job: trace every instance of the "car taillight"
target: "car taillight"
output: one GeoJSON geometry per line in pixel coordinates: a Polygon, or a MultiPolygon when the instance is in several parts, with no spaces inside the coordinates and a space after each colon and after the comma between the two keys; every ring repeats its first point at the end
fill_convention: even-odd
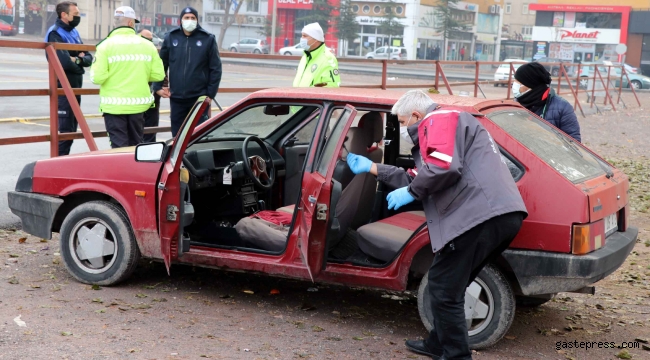
{"type": "Polygon", "coordinates": [[[601,220],[588,224],[579,224],[573,225],[572,238],[572,253],[578,255],[586,254],[602,247],[605,243],[606,238],[605,229],[605,225],[603,220],[601,220]]]}

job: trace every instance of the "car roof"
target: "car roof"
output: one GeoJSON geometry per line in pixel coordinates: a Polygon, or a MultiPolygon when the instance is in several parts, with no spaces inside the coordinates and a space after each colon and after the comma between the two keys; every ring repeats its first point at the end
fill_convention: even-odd
{"type": "Polygon", "coordinates": [[[503,60],[503,62],[528,62],[528,61],[520,59],[507,59],[503,60]]]}
{"type": "MultiPolygon", "coordinates": [[[[255,92],[249,95],[245,100],[265,98],[307,99],[308,100],[318,99],[338,102],[363,103],[387,106],[393,106],[407,90],[389,90],[358,88],[330,88],[320,87],[302,88],[292,87],[290,88],[271,88],[255,92]]],[[[511,106],[518,104],[512,101],[492,100],[448,95],[428,94],[438,105],[458,107],[468,112],[476,114],[488,106],[501,104],[511,106]]]]}

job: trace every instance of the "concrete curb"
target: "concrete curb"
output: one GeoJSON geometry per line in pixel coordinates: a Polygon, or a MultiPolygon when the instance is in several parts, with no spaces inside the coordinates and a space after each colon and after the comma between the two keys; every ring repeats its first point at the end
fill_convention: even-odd
{"type": "MultiPolygon", "coordinates": [[[[22,122],[45,121],[49,121],[51,117],[47,116],[41,117],[18,118],[0,118],[0,123],[7,123],[22,122]]],[[[103,117],[103,114],[89,114],[84,116],[87,118],[99,118],[103,117]]],[[[159,114],[169,114],[171,110],[161,110],[159,114]]],[[[219,112],[219,108],[212,108],[211,110],[214,112],[219,112]]]]}

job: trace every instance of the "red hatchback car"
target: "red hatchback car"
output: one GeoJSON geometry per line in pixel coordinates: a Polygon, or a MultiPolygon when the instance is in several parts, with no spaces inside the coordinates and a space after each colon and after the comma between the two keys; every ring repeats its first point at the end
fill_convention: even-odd
{"type": "Polygon", "coordinates": [[[0,19],[0,35],[4,36],[15,35],[18,33],[18,28],[15,26],[6,22],[5,21],[0,19]]]}
{"type": "MultiPolygon", "coordinates": [[[[47,239],[59,231],[62,258],[69,272],[82,283],[110,285],[126,279],[134,270],[140,257],[163,260],[168,269],[174,263],[250,272],[329,283],[398,291],[419,288],[418,304],[423,324],[431,330],[432,314],[421,304],[426,303],[427,273],[433,257],[421,204],[415,203],[389,212],[385,198],[391,190],[369,174],[353,176],[344,160],[348,152],[363,154],[375,161],[407,168],[414,165],[409,151],[400,145],[399,122],[389,111],[403,92],[361,89],[289,88],[256,92],[201,125],[196,123],[210,103],[200,98],[174,140],[44,160],[26,165],[9,200],[10,209],[22,219],[24,231],[47,239]]],[[[513,320],[516,300],[541,304],[559,292],[586,292],[594,289],[590,286],[618,269],[633,248],[639,231],[629,225],[628,177],[566,135],[513,102],[449,96],[431,96],[439,105],[459,107],[476,116],[498,144],[503,158],[519,188],[530,214],[510,248],[467,288],[465,305],[471,346],[477,350],[494,344],[507,332],[513,320]]]]}

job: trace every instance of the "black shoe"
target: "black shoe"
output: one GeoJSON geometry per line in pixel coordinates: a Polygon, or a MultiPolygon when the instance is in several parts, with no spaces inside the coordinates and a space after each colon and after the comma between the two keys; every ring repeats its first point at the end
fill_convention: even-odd
{"type": "Polygon", "coordinates": [[[421,355],[425,355],[430,357],[435,360],[442,360],[443,356],[442,352],[435,352],[430,349],[426,344],[424,340],[407,340],[405,344],[408,350],[421,355]]]}

